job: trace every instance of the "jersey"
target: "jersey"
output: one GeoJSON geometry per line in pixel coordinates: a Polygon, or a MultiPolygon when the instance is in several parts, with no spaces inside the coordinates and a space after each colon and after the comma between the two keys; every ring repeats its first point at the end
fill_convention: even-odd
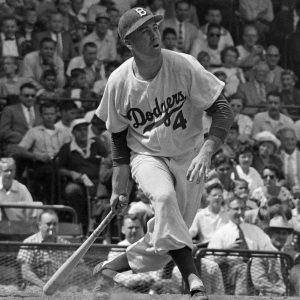
{"type": "Polygon", "coordinates": [[[112,73],[108,80],[101,102],[96,112],[97,116],[105,122],[108,130],[113,133],[119,132],[128,128],[127,141],[128,147],[133,151],[140,154],[169,157],[179,156],[193,150],[203,142],[203,129],[202,120],[203,112],[213,104],[220,94],[225,84],[219,80],[212,74],[204,69],[200,63],[192,56],[185,54],[162,49],[163,63],[155,78],[150,81],[144,81],[136,78],[132,69],[133,58],[126,61],[112,73]]]}

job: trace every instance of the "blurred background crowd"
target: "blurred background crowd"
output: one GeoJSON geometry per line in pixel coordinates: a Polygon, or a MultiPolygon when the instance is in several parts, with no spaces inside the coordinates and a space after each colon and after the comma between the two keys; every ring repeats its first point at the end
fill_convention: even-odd
{"type": "MultiPolygon", "coordinates": [[[[111,186],[112,167],[109,135],[103,122],[94,116],[110,74],[132,54],[120,41],[117,30],[119,16],[130,7],[141,6],[165,17],[159,25],[162,37],[163,48],[192,55],[208,70],[225,82],[224,92],[234,112],[235,121],[223,145],[213,159],[204,194],[199,201],[201,207],[190,230],[197,246],[225,249],[274,250],[290,254],[296,262],[300,251],[300,151],[300,55],[300,1],[293,0],[53,0],[0,0],[0,203],[23,204],[37,202],[46,205],[67,205],[75,209],[84,234],[88,235],[108,211],[111,186]],[[247,223],[256,227],[242,227],[247,243],[238,234],[237,241],[229,241],[220,234],[231,223],[238,225],[247,223]],[[257,227],[263,232],[261,239],[267,243],[270,239],[274,247],[253,246],[260,235],[252,236],[257,227]]],[[[142,232],[153,213],[150,201],[132,181],[128,214],[138,216],[142,232]]],[[[1,208],[1,220],[20,221],[36,218],[35,212],[11,208],[1,208]]],[[[99,241],[108,244],[120,242],[125,230],[117,219],[99,241]]],[[[278,294],[285,294],[284,281],[280,276],[269,281],[278,283],[278,294]]],[[[210,115],[204,115],[203,120],[207,133],[210,123],[210,115]]],[[[68,215],[59,215],[60,221],[68,221],[68,215]]],[[[273,291],[264,286],[266,294],[273,291]]],[[[297,284],[299,293],[300,280],[295,278],[297,284]]],[[[237,286],[235,293],[241,291],[237,286]]]]}

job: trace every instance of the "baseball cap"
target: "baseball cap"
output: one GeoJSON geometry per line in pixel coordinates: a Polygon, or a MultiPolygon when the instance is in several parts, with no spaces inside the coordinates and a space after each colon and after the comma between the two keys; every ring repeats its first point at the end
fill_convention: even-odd
{"type": "Polygon", "coordinates": [[[96,14],[95,21],[98,21],[100,19],[106,19],[110,21],[110,16],[105,12],[100,12],[96,14]]]}
{"type": "Polygon", "coordinates": [[[163,16],[161,15],[153,15],[153,13],[149,10],[145,8],[139,7],[135,7],[125,12],[121,17],[119,21],[118,27],[118,31],[119,35],[123,41],[129,34],[130,34],[136,30],[146,22],[152,19],[156,22],[160,22],[163,18],[163,16]]]}
{"type": "Polygon", "coordinates": [[[71,124],[71,131],[75,130],[73,129],[80,125],[84,125],[88,126],[90,123],[86,121],[87,120],[83,118],[80,118],[73,120],[71,124]]]}

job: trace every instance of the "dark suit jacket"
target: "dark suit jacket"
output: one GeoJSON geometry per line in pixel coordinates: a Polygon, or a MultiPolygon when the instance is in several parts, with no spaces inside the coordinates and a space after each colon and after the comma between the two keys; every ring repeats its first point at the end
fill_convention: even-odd
{"type": "MultiPolygon", "coordinates": [[[[62,59],[65,61],[67,61],[74,57],[77,54],[75,50],[72,38],[69,32],[62,32],[62,37],[63,51],[63,55],[62,59]]],[[[33,37],[33,42],[32,40],[33,46],[33,47],[35,50],[39,50],[39,45],[41,40],[46,37],[50,37],[51,39],[51,32],[49,31],[45,31],[35,34],[33,37]]]]}
{"type": "MultiPolygon", "coordinates": [[[[184,52],[189,54],[194,41],[198,36],[198,31],[197,27],[189,22],[185,22],[183,23],[184,29],[184,39],[183,44],[184,52]]],[[[169,18],[171,19],[166,19],[161,23],[160,27],[161,33],[166,28],[173,28],[177,33],[177,38],[178,36],[178,28],[176,18],[169,18]]]]}
{"type": "MultiPolygon", "coordinates": [[[[253,81],[248,81],[250,82],[243,83],[238,86],[237,93],[238,97],[240,97],[245,100],[245,105],[263,105],[265,104],[258,93],[253,81]]],[[[252,116],[258,112],[259,110],[256,108],[248,108],[246,107],[243,112],[244,113],[248,115],[252,116]]],[[[266,86],[266,94],[271,91],[275,91],[277,90],[276,86],[267,83],[266,86]]]]}
{"type": "MultiPolygon", "coordinates": [[[[5,107],[1,115],[0,124],[0,140],[5,154],[9,154],[9,149],[10,147],[18,144],[29,129],[22,107],[20,103],[16,104],[5,107]]],[[[34,126],[41,124],[41,120],[38,108],[35,106],[35,122],[34,126]]]]}

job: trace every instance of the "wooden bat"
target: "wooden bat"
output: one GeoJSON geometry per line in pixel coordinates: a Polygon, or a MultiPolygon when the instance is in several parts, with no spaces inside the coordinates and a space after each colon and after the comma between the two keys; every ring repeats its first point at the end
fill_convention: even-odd
{"type": "Polygon", "coordinates": [[[47,295],[52,295],[64,282],[68,276],[72,271],[78,264],[81,259],[86,253],[91,246],[99,235],[106,227],[112,220],[115,215],[111,210],[108,214],[98,226],[76,251],[69,257],[61,267],[57,270],[43,287],[43,292],[47,295]]]}

